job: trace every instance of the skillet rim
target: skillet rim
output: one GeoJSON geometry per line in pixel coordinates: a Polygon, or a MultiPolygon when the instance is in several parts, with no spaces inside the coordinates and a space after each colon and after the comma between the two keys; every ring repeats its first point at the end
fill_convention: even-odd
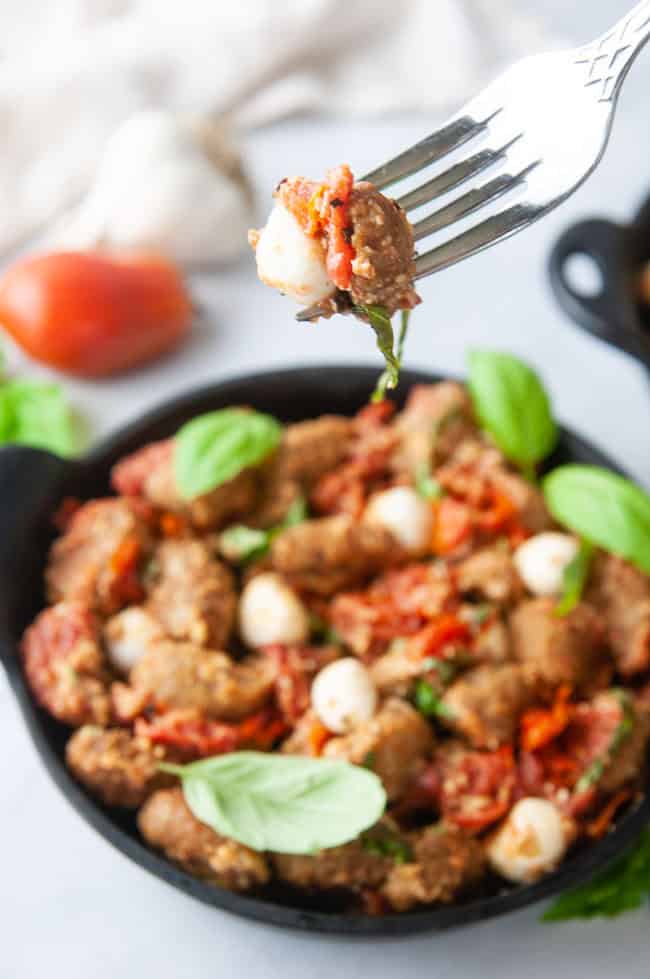
{"type": "MultiPolygon", "coordinates": [[[[558,870],[534,884],[505,889],[501,892],[459,904],[428,908],[381,917],[304,909],[253,896],[239,894],[208,884],[184,872],[122,828],[108,809],[92,799],[70,774],[44,728],[44,712],[35,704],[24,680],[15,640],[0,636],[0,656],[30,736],[43,765],[59,789],[81,817],[121,853],[152,874],[203,903],[255,921],[317,933],[339,934],[348,937],[388,937],[443,930],[497,917],[549,897],[583,881],[617,857],[632,843],[650,819],[650,793],[627,811],[610,834],[564,861],[558,870]]],[[[328,381],[340,383],[346,379],[370,391],[378,375],[375,366],[323,364],[281,368],[238,375],[185,391],[149,410],[115,431],[80,459],[62,464],[71,474],[77,466],[87,471],[104,468],[112,459],[147,441],[145,432],[162,425],[207,400],[242,399],[236,395],[236,389],[266,384],[284,390],[288,385],[321,386],[323,399],[329,398],[328,381]]],[[[623,474],[621,467],[590,443],[572,431],[561,426],[560,445],[571,458],[599,464],[623,474]]],[[[403,369],[400,388],[401,397],[413,384],[462,379],[453,375],[403,369]]],[[[0,450],[0,468],[5,453],[12,450],[0,450]]],[[[52,459],[48,453],[36,453],[52,459]]]]}

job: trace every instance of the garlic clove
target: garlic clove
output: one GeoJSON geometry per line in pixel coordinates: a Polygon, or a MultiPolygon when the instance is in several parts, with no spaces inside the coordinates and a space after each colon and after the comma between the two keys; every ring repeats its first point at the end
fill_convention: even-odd
{"type": "Polygon", "coordinates": [[[171,113],[157,110],[137,113],[122,124],[108,142],[93,185],[73,219],[61,233],[58,243],[73,248],[107,247],[125,250],[156,251],[182,265],[205,266],[232,259],[242,251],[246,243],[246,231],[250,221],[250,194],[239,169],[234,166],[234,149],[224,150],[222,168],[216,151],[206,152],[204,136],[198,134],[194,125],[171,113]]]}

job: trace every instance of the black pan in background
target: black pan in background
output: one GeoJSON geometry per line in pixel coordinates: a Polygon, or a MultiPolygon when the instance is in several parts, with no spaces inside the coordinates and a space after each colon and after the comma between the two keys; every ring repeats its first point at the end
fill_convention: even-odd
{"type": "MultiPolygon", "coordinates": [[[[42,580],[47,548],[53,536],[51,514],[67,494],[87,498],[108,493],[109,468],[118,458],[152,440],[168,436],[192,416],[213,409],[243,402],[290,422],[332,411],[350,415],[365,403],[378,375],[375,367],[328,367],[281,370],[228,380],[177,398],[128,426],[79,461],[63,461],[45,452],[19,447],[0,449],[0,658],[32,739],[47,771],[80,815],[113,845],[152,874],[206,903],[242,916],[285,927],[350,936],[399,935],[438,930],[494,917],[551,896],[584,880],[628,847],[650,819],[650,797],[622,815],[614,831],[598,843],[570,856],[555,873],[532,886],[508,887],[498,882],[462,904],[429,908],[379,918],[341,912],[338,905],[321,896],[309,899],[276,885],[256,896],[237,895],[195,879],[144,845],[138,836],[133,815],[101,805],[73,780],[63,763],[64,747],[69,731],[36,706],[26,686],[18,656],[18,643],[24,628],[44,603],[42,580]]],[[[551,465],[571,460],[617,468],[604,455],[574,434],[564,429],[551,465]]],[[[404,370],[396,401],[402,404],[411,384],[435,382],[437,376],[404,370]]]]}
{"type": "Polygon", "coordinates": [[[607,219],[595,218],[581,221],[569,227],[559,238],[552,250],[549,262],[549,274],[552,287],[559,304],[578,325],[602,340],[635,357],[650,371],[650,307],[644,308],[638,301],[638,281],[642,266],[650,260],[650,198],[648,198],[629,225],[619,225],[607,219]],[[595,295],[580,294],[573,286],[568,275],[568,262],[577,255],[589,257],[597,264],[601,279],[601,286],[595,295]]]}

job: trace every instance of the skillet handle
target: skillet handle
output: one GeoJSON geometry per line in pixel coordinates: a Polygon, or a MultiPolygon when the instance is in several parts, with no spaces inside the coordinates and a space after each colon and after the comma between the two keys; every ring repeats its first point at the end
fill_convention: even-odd
{"type": "Polygon", "coordinates": [[[42,573],[42,554],[52,533],[51,514],[59,498],[63,482],[67,478],[74,463],[42,450],[13,445],[0,448],[0,660],[7,669],[14,662],[13,641],[33,607],[35,593],[39,592],[42,573]]]}
{"type": "Polygon", "coordinates": [[[602,340],[636,357],[650,370],[650,331],[646,336],[640,325],[639,313],[633,294],[634,285],[631,279],[632,272],[626,246],[626,229],[606,219],[589,219],[571,226],[562,234],[552,249],[549,262],[549,273],[552,289],[561,308],[583,329],[602,340]],[[575,255],[585,255],[595,261],[601,276],[601,287],[595,295],[587,295],[577,292],[572,286],[567,274],[568,261],[575,255]]]}

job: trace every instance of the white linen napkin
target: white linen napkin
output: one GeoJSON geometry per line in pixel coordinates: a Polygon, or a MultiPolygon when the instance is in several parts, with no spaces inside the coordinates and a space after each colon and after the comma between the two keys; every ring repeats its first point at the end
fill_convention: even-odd
{"type": "Polygon", "coordinates": [[[126,117],[143,108],[163,107],[184,112],[229,112],[239,127],[257,126],[297,111],[361,114],[453,109],[477,90],[505,63],[554,43],[537,20],[511,0],[235,0],[47,0],[23,0],[0,5],[0,253],[6,252],[68,209],[88,188],[108,137],[126,117]]]}

